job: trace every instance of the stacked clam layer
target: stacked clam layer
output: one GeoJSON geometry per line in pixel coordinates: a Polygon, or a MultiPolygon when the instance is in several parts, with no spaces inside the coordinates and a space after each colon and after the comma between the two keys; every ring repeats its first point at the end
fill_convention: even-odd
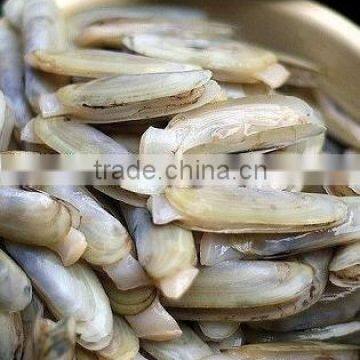
{"type": "MultiPolygon", "coordinates": [[[[75,186],[0,186],[0,359],[191,360],[359,359],[360,330],[360,191],[358,186],[331,186],[308,189],[301,183],[248,184],[240,186],[172,186],[160,181],[147,181],[141,176],[134,181],[122,181],[121,185],[75,186]]],[[[70,12],[59,8],[53,0],[10,0],[5,3],[0,28],[0,150],[18,156],[41,154],[87,155],[160,156],[170,155],[179,160],[185,155],[264,154],[320,154],[327,140],[326,131],[352,152],[360,148],[360,125],[317,88],[318,65],[280,54],[241,41],[232,26],[214,21],[198,10],[160,6],[121,7],[89,1],[89,7],[70,12]]]]}

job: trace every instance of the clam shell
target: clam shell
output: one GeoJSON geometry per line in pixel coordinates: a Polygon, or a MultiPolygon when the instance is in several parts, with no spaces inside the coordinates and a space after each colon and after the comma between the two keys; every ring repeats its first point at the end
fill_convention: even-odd
{"type": "Polygon", "coordinates": [[[163,216],[156,213],[156,203],[152,210],[154,223],[162,223],[163,217],[167,223],[175,218],[181,226],[195,230],[226,233],[247,233],[251,232],[264,233],[290,233],[303,232],[307,230],[319,230],[333,227],[345,222],[348,210],[344,203],[332,197],[315,194],[295,193],[290,193],[278,191],[266,191],[243,188],[225,188],[219,189],[206,187],[208,188],[167,188],[166,197],[175,214],[166,219],[169,213],[166,208],[162,209],[168,213],[163,216]]]}
{"type": "Polygon", "coordinates": [[[39,70],[60,75],[88,78],[97,78],[120,75],[124,75],[188,71],[200,68],[192,65],[180,64],[124,53],[120,53],[102,50],[82,49],[71,49],[66,51],[61,52],[41,50],[31,53],[26,56],[27,63],[39,70]]]}
{"type": "MultiPolygon", "coordinates": [[[[244,43],[232,41],[224,41],[197,39],[184,39],[177,37],[161,36],[150,34],[143,34],[124,38],[123,43],[129,49],[140,54],[161,59],[193,64],[198,65],[206,69],[213,71],[215,79],[221,81],[247,83],[253,83],[260,82],[261,74],[277,63],[277,58],[273,53],[244,43]]],[[[286,81],[288,74],[285,70],[277,84],[279,86],[286,81]]]]}

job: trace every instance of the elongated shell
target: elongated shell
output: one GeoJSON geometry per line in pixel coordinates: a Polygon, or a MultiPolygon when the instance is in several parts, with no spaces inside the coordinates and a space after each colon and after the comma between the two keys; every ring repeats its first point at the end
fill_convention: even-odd
{"type": "Polygon", "coordinates": [[[256,47],[243,43],[232,41],[222,41],[198,39],[190,39],[188,40],[175,37],[161,36],[146,34],[142,35],[129,36],[123,40],[124,45],[131,50],[137,53],[148,56],[162,59],[194,64],[213,71],[216,80],[232,82],[249,83],[264,82],[275,88],[280,86],[285,82],[289,75],[287,71],[278,64],[276,56],[272,53],[256,47]],[[267,73],[278,70],[279,68],[279,74],[270,80],[272,76],[267,73]]]}
{"type": "Polygon", "coordinates": [[[197,110],[175,116],[165,130],[151,128],[146,131],[142,138],[140,149],[140,153],[159,153],[162,146],[158,144],[163,144],[164,148],[169,147],[169,151],[177,152],[177,154],[208,153],[221,153],[244,152],[258,150],[275,149],[293,144],[309,137],[322,134],[326,130],[318,121],[311,107],[301,100],[296,98],[277,95],[259,96],[240,99],[207,106],[197,110]]]}
{"type": "Polygon", "coordinates": [[[32,295],[32,287],[30,281],[26,275],[17,264],[0,249],[0,311],[14,312],[23,310],[31,301],[32,295]]]}
{"type": "Polygon", "coordinates": [[[99,351],[98,354],[99,359],[114,360],[133,360],[135,355],[139,352],[139,340],[136,336],[134,332],[126,322],[125,320],[117,316],[114,316],[114,330],[113,337],[110,344],[105,348],[99,351]]]}
{"type": "Polygon", "coordinates": [[[283,319],[273,321],[269,321],[254,323],[256,326],[266,330],[284,332],[302,330],[323,327],[346,322],[353,321],[356,317],[360,309],[360,289],[347,293],[334,298],[331,293],[329,297],[329,290],[327,290],[319,301],[309,308],[301,313],[293,315],[283,319]]]}
{"type": "Polygon", "coordinates": [[[195,21],[176,21],[161,19],[135,19],[123,17],[113,20],[104,21],[99,24],[94,24],[84,29],[76,41],[80,46],[91,47],[100,47],[123,48],[123,39],[127,36],[131,36],[145,34],[154,34],[176,36],[180,33],[182,38],[192,38],[196,37],[203,38],[223,38],[230,37],[233,33],[233,29],[230,25],[214,22],[197,20],[195,21]]]}
{"type": "Polygon", "coordinates": [[[349,208],[350,212],[348,220],[342,225],[333,228],[295,235],[283,234],[240,234],[232,235],[208,233],[204,234],[201,241],[201,261],[203,265],[211,265],[215,262],[219,262],[234,259],[248,259],[267,258],[282,257],[319,249],[349,244],[360,239],[360,201],[355,197],[348,197],[343,200],[349,208]]]}
{"type": "Polygon", "coordinates": [[[316,328],[289,332],[268,332],[250,328],[246,329],[247,340],[251,343],[276,342],[284,342],[291,341],[289,342],[308,341],[323,341],[344,344],[360,345],[360,320],[347,323],[332,325],[320,328],[316,328]]]}
{"type": "Polygon", "coordinates": [[[211,232],[234,233],[247,233],[251,232],[264,233],[282,233],[303,232],[307,230],[323,229],[344,223],[347,215],[347,208],[344,203],[334,198],[317,194],[289,193],[278,191],[267,191],[244,188],[231,188],[226,187],[221,189],[207,187],[205,188],[168,188],[165,196],[171,207],[158,209],[155,197],[150,205],[155,224],[167,223],[172,220],[177,220],[180,225],[194,230],[201,230],[211,232]]]}
{"type": "Polygon", "coordinates": [[[246,345],[235,350],[227,351],[224,353],[235,359],[250,360],[256,360],[260,359],[265,360],[276,360],[280,358],[283,360],[289,360],[293,359],[302,360],[324,359],[328,358],[334,360],[354,360],[358,359],[358,347],[347,345],[339,345],[316,342],[305,342],[301,343],[276,343],[266,344],[246,345]]]}
{"type": "Polygon", "coordinates": [[[155,358],[161,360],[179,359],[186,360],[198,360],[206,358],[209,356],[213,355],[213,353],[209,346],[199,338],[191,328],[181,323],[182,336],[177,339],[165,342],[142,341],[142,348],[148,353],[155,358]]]}
{"type": "Polygon", "coordinates": [[[82,257],[91,264],[100,265],[104,265],[114,263],[128,255],[132,247],[132,241],[126,230],[120,222],[103,208],[99,202],[84,188],[72,186],[45,186],[41,188],[51,195],[70,203],[80,212],[81,220],[79,229],[86,236],[88,246],[82,257]]]}
{"type": "MultiPolygon", "coordinates": [[[[38,50],[60,50],[65,48],[65,42],[63,24],[61,16],[58,11],[56,4],[54,0],[30,0],[25,2],[23,12],[22,32],[24,36],[24,53],[28,54],[38,50]]],[[[33,109],[36,113],[40,113],[39,103],[41,96],[45,94],[51,94],[60,87],[65,85],[69,82],[67,78],[42,73],[32,69],[28,65],[25,70],[25,81],[26,95],[33,109]]]]}
{"type": "Polygon", "coordinates": [[[0,312],[0,359],[5,360],[20,360],[22,357],[24,337],[22,324],[21,317],[19,313],[14,313],[0,312]]]}
{"type": "Polygon", "coordinates": [[[329,268],[330,272],[330,281],[338,286],[345,287],[360,287],[360,241],[356,242],[356,243],[348,245],[337,250],[329,268]]]}
{"type": "Polygon", "coordinates": [[[139,261],[147,272],[155,281],[163,292],[165,296],[179,298],[187,290],[199,271],[194,266],[197,257],[195,247],[194,240],[191,232],[180,228],[174,225],[168,225],[160,227],[153,225],[151,218],[151,214],[145,209],[131,207],[124,205],[121,208],[125,217],[129,230],[135,240],[139,261]]]}
{"type": "Polygon", "coordinates": [[[79,214],[69,205],[42,193],[24,190],[13,187],[0,187],[0,235],[10,241],[14,241],[22,243],[48,247],[58,252],[65,264],[70,264],[76,262],[81,256],[85,250],[87,245],[84,235],[75,228],[79,226],[79,214]]]}
{"type": "Polygon", "coordinates": [[[0,20],[0,89],[3,91],[12,107],[15,115],[15,123],[17,128],[21,130],[31,118],[31,112],[26,100],[25,93],[24,83],[23,79],[24,75],[22,59],[21,44],[21,40],[5,20],[0,20]]]}
{"type": "Polygon", "coordinates": [[[0,90],[0,151],[4,151],[8,150],[8,147],[10,143],[12,132],[14,125],[14,115],[12,111],[8,106],[4,96],[2,92],[0,90]]]}
{"type": "Polygon", "coordinates": [[[308,290],[313,278],[313,272],[311,268],[305,265],[296,263],[290,263],[260,262],[256,261],[250,262],[243,261],[237,262],[233,261],[229,261],[207,268],[201,268],[199,275],[195,280],[192,286],[181,299],[176,300],[170,299],[164,299],[165,304],[173,307],[206,309],[207,308],[249,308],[265,306],[273,306],[295,300],[308,290]]]}
{"type": "Polygon", "coordinates": [[[27,55],[26,59],[27,63],[36,68],[43,71],[56,74],[69,76],[89,78],[99,78],[108,76],[137,74],[160,73],[196,70],[198,67],[190,65],[173,63],[136,55],[100,50],[73,49],[61,52],[51,51],[36,51],[27,55]]]}
{"type": "Polygon", "coordinates": [[[41,101],[41,111],[44,118],[62,115],[71,115],[92,123],[107,123],[156,118],[187,111],[200,107],[216,99],[221,93],[221,88],[213,81],[209,81],[212,73],[202,70],[181,72],[132,75],[123,75],[94,80],[84,84],[69,85],[59,90],[54,98],[44,96],[41,101]]]}
{"type": "Polygon", "coordinates": [[[40,248],[35,248],[19,245],[6,242],[6,248],[21,266],[33,282],[35,287],[54,315],[58,318],[74,317],[77,322],[76,331],[79,335],[78,341],[83,346],[92,350],[99,350],[107,346],[111,342],[113,320],[109,301],[101,285],[92,271],[84,264],[78,263],[65,268],[58,257],[51,252],[40,248]]]}
{"type": "Polygon", "coordinates": [[[299,262],[228,261],[208,268],[202,268],[198,277],[187,293],[180,300],[163,299],[164,304],[169,304],[172,313],[177,319],[186,320],[209,321],[258,321],[269,319],[285,318],[293,314],[300,313],[318,301],[323,293],[328,279],[328,265],[331,258],[331,251],[321,251],[308,254],[298,259],[299,262]],[[225,283],[220,277],[224,277],[225,283]]]}

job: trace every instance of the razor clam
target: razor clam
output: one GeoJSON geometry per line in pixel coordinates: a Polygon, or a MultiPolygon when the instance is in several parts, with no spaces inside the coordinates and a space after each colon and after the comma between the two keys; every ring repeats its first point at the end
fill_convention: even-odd
{"type": "Polygon", "coordinates": [[[7,104],[6,98],[5,97],[1,91],[0,92],[0,151],[7,151],[11,140],[11,137],[14,126],[14,115],[12,111],[7,104]]]}
{"type": "Polygon", "coordinates": [[[59,319],[63,319],[67,317],[73,317],[76,321],[76,331],[79,335],[77,342],[87,349],[94,350],[100,350],[108,346],[112,338],[113,324],[113,319],[109,301],[101,285],[92,270],[85,263],[78,263],[65,268],[58,257],[50,251],[41,248],[37,248],[6,242],[5,245],[6,249],[11,255],[20,265],[31,279],[35,287],[55,317],[59,319]]]}
{"type": "Polygon", "coordinates": [[[103,50],[83,49],[71,49],[62,52],[56,51],[44,50],[36,51],[27,55],[26,60],[28,64],[37,69],[46,72],[54,74],[92,79],[110,76],[155,73],[161,73],[187,71],[199,69],[198,67],[191,65],[173,63],[125,53],[121,53],[103,50]]]}
{"type": "Polygon", "coordinates": [[[22,324],[21,317],[19,313],[14,313],[0,312],[0,359],[5,360],[19,360],[22,358],[24,337],[22,324]]]}
{"type": "Polygon", "coordinates": [[[360,240],[358,242],[342,247],[337,250],[333,259],[329,266],[330,274],[330,281],[337,286],[342,287],[360,287],[360,240]]]}
{"type": "Polygon", "coordinates": [[[32,346],[27,348],[27,352],[24,353],[24,360],[38,359],[45,360],[72,360],[74,355],[76,334],[75,331],[76,325],[74,319],[70,318],[54,323],[50,320],[42,318],[38,316],[35,320],[32,338],[32,346]]]}
{"type": "Polygon", "coordinates": [[[331,251],[320,251],[305,255],[296,262],[243,261],[229,261],[206,268],[201,268],[198,276],[189,290],[181,299],[177,300],[164,298],[163,303],[170,308],[171,312],[177,319],[184,320],[211,321],[259,321],[267,319],[277,319],[286,317],[303,311],[318,301],[324,291],[328,277],[327,267],[331,257],[331,251]]]}
{"type": "Polygon", "coordinates": [[[358,360],[359,349],[357,346],[332,344],[317,342],[311,342],[285,343],[276,343],[262,344],[246,345],[237,349],[225,351],[225,354],[230,356],[231,359],[252,360],[294,360],[292,359],[301,360],[329,359],[334,360],[358,360]]]}
{"type": "Polygon", "coordinates": [[[353,321],[360,311],[360,289],[353,290],[353,291],[335,296],[327,289],[320,300],[309,308],[301,313],[283,319],[272,321],[268,321],[256,323],[252,323],[251,326],[271,331],[286,332],[310,329],[315,328],[326,327],[331,325],[353,321]]]}
{"type": "Polygon", "coordinates": [[[83,121],[91,123],[106,123],[130,121],[163,117],[195,109],[216,100],[223,92],[216,82],[211,80],[212,73],[203,69],[183,72],[142,74],[136,75],[122,75],[94,80],[87,83],[69,85],[60,89],[53,95],[48,96],[44,95],[41,99],[40,104],[42,116],[46,118],[63,115],[71,115],[83,121]]]}
{"type": "Polygon", "coordinates": [[[157,341],[164,341],[181,335],[181,331],[175,321],[162,306],[158,300],[156,288],[148,285],[125,291],[120,290],[114,287],[113,283],[103,276],[102,282],[111,304],[113,311],[118,314],[125,317],[135,331],[137,336],[141,338],[150,339],[157,341]]]}
{"type": "Polygon", "coordinates": [[[22,23],[23,12],[25,1],[26,0],[7,0],[3,6],[3,12],[6,18],[14,28],[19,29],[21,29],[22,23]]]}
{"type": "Polygon", "coordinates": [[[332,137],[344,145],[352,147],[356,149],[360,149],[360,126],[358,122],[349,115],[329,97],[319,91],[315,92],[317,103],[321,112],[324,114],[325,121],[330,135],[332,137]]]}
{"type": "Polygon", "coordinates": [[[158,342],[167,341],[181,336],[182,332],[174,318],[170,315],[162,305],[157,296],[150,306],[138,314],[126,316],[126,319],[139,338],[158,342]]]}
{"type": "Polygon", "coordinates": [[[84,29],[75,41],[79,46],[88,47],[99,47],[119,49],[124,48],[123,39],[128,36],[133,36],[145,34],[150,34],[176,36],[180,33],[182,38],[210,38],[228,38],[232,36],[234,32],[233,28],[229,25],[210,21],[192,20],[186,20],[174,22],[173,20],[163,19],[138,19],[122,17],[116,19],[104,21],[100,23],[96,23],[84,29]]]}
{"type": "Polygon", "coordinates": [[[241,42],[218,40],[194,39],[183,39],[178,37],[162,36],[150,34],[141,34],[123,38],[124,45],[129,49],[139,54],[156,58],[172,61],[194,64],[213,71],[216,80],[228,82],[251,83],[263,82],[273,88],[277,88],[284,84],[287,79],[289,74],[285,68],[277,62],[277,57],[271,52],[241,42]]]}
{"type": "MultiPolygon", "coordinates": [[[[82,154],[101,155],[124,156],[120,159],[130,160],[136,158],[126,147],[111,138],[100,131],[88,125],[74,121],[68,121],[64,118],[45,119],[37,118],[34,124],[35,132],[47,146],[62,154],[82,154]]],[[[144,201],[144,196],[140,195],[150,194],[159,192],[160,186],[163,187],[162,183],[155,178],[153,182],[142,178],[132,179],[121,179],[122,191],[110,186],[98,185],[97,189],[114,198],[137,205],[138,203],[142,204],[144,201]],[[129,190],[125,194],[124,190],[129,190]]]]}
{"type": "Polygon", "coordinates": [[[53,152],[53,150],[47,146],[46,145],[36,134],[34,129],[35,119],[32,119],[27,123],[21,131],[20,135],[20,139],[22,147],[25,151],[35,152],[48,154],[53,152]]]}
{"type": "Polygon", "coordinates": [[[360,345],[360,320],[347,323],[332,325],[320,328],[315,328],[290,332],[275,332],[277,331],[270,332],[262,331],[258,329],[255,330],[251,328],[246,329],[246,338],[249,343],[281,342],[315,341],[321,341],[338,343],[343,344],[347,344],[360,345]]]}
{"type": "Polygon", "coordinates": [[[109,345],[105,348],[97,352],[98,360],[133,360],[135,356],[139,350],[139,340],[136,336],[134,332],[126,322],[126,321],[121,318],[117,316],[114,316],[114,328],[113,337],[109,345]]]}
{"type": "Polygon", "coordinates": [[[140,152],[144,154],[164,152],[173,152],[177,154],[218,153],[248,152],[258,150],[276,149],[294,144],[310,137],[322,134],[326,128],[316,119],[316,115],[310,106],[301,100],[294,97],[288,97],[280,95],[263,96],[247,97],[240,99],[207,106],[187,113],[175,116],[165,130],[150,127],[144,134],[141,141],[140,152]]]}
{"type": "Polygon", "coordinates": [[[0,20],[0,89],[3,91],[12,107],[15,115],[15,124],[17,129],[22,129],[32,117],[30,109],[25,96],[25,90],[23,78],[23,68],[21,48],[21,44],[20,40],[15,32],[5,20],[0,20]]]}
{"type": "Polygon", "coordinates": [[[232,336],[236,333],[240,326],[240,324],[235,322],[224,322],[218,321],[214,322],[204,321],[200,321],[198,324],[203,334],[207,340],[219,343],[228,338],[232,336]]]}
{"type": "Polygon", "coordinates": [[[128,256],[132,248],[132,240],[121,222],[104,209],[100,203],[92,195],[86,188],[73,186],[42,186],[41,189],[53,196],[69,203],[79,210],[81,221],[79,229],[85,236],[87,241],[87,248],[82,256],[88,263],[102,267],[105,272],[108,264],[114,270],[117,264],[121,264],[122,260],[128,256]]]}
{"type": "Polygon", "coordinates": [[[264,233],[295,233],[332,228],[345,222],[348,214],[347,206],[337,199],[326,195],[299,193],[290,193],[279,191],[268,191],[245,188],[225,187],[221,188],[173,188],[166,188],[165,196],[153,196],[149,204],[155,224],[164,224],[174,221],[187,229],[210,232],[231,233],[247,233],[251,232],[264,233]]]}
{"type": "Polygon", "coordinates": [[[151,215],[146,209],[130,207],[124,204],[120,206],[130,233],[135,240],[139,262],[154,281],[165,296],[172,298],[178,298],[182,296],[191,285],[199,271],[194,266],[197,262],[197,256],[193,237],[191,232],[171,224],[159,227],[152,224],[151,215]]]}
{"type": "Polygon", "coordinates": [[[22,243],[48,247],[60,255],[64,264],[69,265],[77,261],[82,255],[86,249],[87,243],[84,235],[78,229],[80,222],[80,217],[77,211],[71,205],[53,198],[46,194],[12,187],[0,187],[0,236],[8,240],[22,243]]]}
{"type": "Polygon", "coordinates": [[[141,345],[144,350],[153,357],[158,360],[172,360],[176,359],[187,360],[198,360],[206,358],[209,356],[213,355],[213,353],[209,346],[199,338],[193,330],[185,324],[181,324],[182,335],[178,338],[170,341],[163,342],[143,341],[141,345]]]}
{"type": "MultiPolygon", "coordinates": [[[[24,4],[23,14],[22,31],[24,38],[24,51],[26,55],[38,50],[62,50],[65,46],[64,32],[62,20],[54,0],[27,0],[24,4]]],[[[26,95],[35,113],[40,113],[39,101],[42,95],[52,93],[62,86],[68,84],[68,79],[55,75],[45,74],[32,69],[28,66],[25,67],[25,85],[26,95]]]]}
{"type": "Polygon", "coordinates": [[[0,311],[14,312],[23,310],[31,302],[32,294],[32,287],[29,279],[19,266],[8,256],[0,248],[0,311]]]}
{"type": "Polygon", "coordinates": [[[348,197],[343,199],[350,211],[348,220],[343,225],[333,228],[295,235],[286,234],[282,235],[276,234],[240,234],[232,235],[208,233],[204,233],[201,242],[201,261],[202,265],[212,265],[218,262],[236,259],[255,259],[281,257],[320,249],[330,247],[349,244],[360,240],[360,201],[355,197],[348,197]]]}

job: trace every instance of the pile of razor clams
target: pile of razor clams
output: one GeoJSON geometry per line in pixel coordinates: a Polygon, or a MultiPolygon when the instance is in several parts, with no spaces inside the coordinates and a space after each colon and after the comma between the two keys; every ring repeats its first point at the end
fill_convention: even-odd
{"type": "MultiPolygon", "coordinates": [[[[220,186],[172,186],[160,181],[149,182],[141,178],[116,185],[77,186],[64,185],[0,186],[0,360],[76,360],[243,360],[354,360],[359,359],[360,333],[360,185],[307,186],[299,181],[264,186],[254,183],[220,186]]],[[[77,8],[74,0],[70,10],[59,6],[55,0],[8,0],[3,7],[3,17],[0,21],[0,149],[3,154],[18,156],[42,154],[84,155],[165,156],[244,154],[298,154],[317,155],[327,151],[337,154],[360,151],[360,123],[323,92],[316,82],[320,66],[242,41],[236,27],[209,18],[205,12],[191,8],[157,5],[125,6],[89,1],[87,6],[77,8]]]]}

